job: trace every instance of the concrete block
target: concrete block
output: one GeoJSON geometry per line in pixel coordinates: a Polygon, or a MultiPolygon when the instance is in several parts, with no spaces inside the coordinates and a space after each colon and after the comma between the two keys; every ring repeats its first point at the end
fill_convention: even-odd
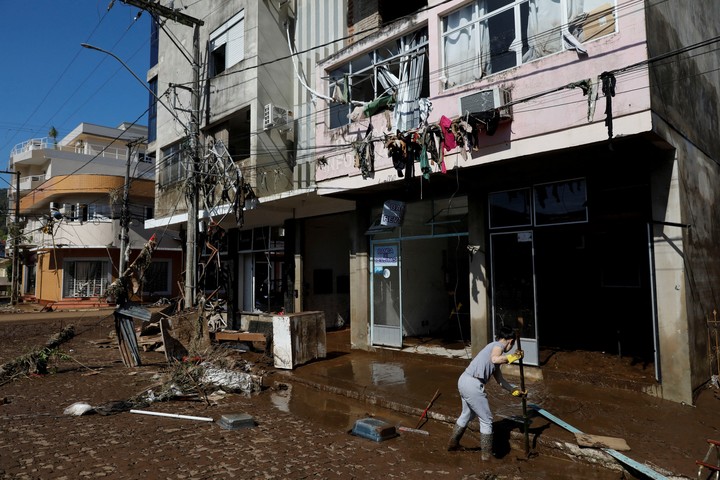
{"type": "Polygon", "coordinates": [[[297,366],[319,358],[325,358],[327,355],[326,336],[324,312],[302,312],[286,315],[277,315],[273,317],[273,349],[274,367],[291,370],[297,366]]]}

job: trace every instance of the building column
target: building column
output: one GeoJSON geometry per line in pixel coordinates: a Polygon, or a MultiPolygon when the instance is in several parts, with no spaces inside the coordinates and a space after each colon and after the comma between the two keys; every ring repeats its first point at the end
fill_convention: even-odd
{"type": "Polygon", "coordinates": [[[370,209],[368,205],[358,203],[355,213],[354,222],[351,227],[351,248],[349,261],[350,281],[350,323],[351,347],[361,349],[370,349],[370,307],[368,238],[365,234],[370,223],[370,209]]]}
{"type": "Polygon", "coordinates": [[[492,330],[488,292],[489,282],[487,275],[487,264],[489,257],[486,240],[486,224],[485,207],[487,195],[484,191],[471,191],[468,196],[468,247],[470,251],[469,282],[470,292],[470,329],[471,349],[474,357],[492,338],[492,330]]]}

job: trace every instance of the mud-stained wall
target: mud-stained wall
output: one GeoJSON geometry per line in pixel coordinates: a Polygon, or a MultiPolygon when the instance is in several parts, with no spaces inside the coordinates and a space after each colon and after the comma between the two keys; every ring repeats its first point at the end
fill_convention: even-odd
{"type": "MultiPolygon", "coordinates": [[[[717,54],[717,42],[706,46],[692,49],[650,64],[651,103],[653,111],[711,158],[720,159],[720,91],[720,58],[717,54]]],[[[652,58],[692,46],[720,35],[720,3],[716,0],[697,0],[690,2],[656,2],[646,9],[648,54],[652,58]]]]}
{"type": "Polygon", "coordinates": [[[666,221],[685,225],[681,227],[664,227],[660,236],[656,226],[656,249],[658,279],[658,309],[660,313],[660,350],[663,381],[663,397],[680,401],[692,402],[689,392],[703,386],[716,371],[713,360],[712,345],[708,345],[708,320],[714,320],[713,311],[720,308],[720,216],[712,206],[720,202],[720,166],[664,122],[656,120],[657,129],[675,148],[676,163],[671,179],[670,191],[679,194],[679,202],[672,201],[675,194],[669,194],[666,221]],[[667,278],[673,271],[674,281],[665,284],[666,289],[661,289],[663,277],[667,278]],[[663,257],[657,254],[664,250],[666,263],[662,263],[663,257]]]}
{"type": "Polygon", "coordinates": [[[323,311],[328,328],[340,327],[339,321],[347,324],[350,320],[350,289],[348,252],[350,248],[350,239],[349,226],[353,219],[353,214],[340,214],[307,219],[304,223],[305,247],[303,258],[303,310],[308,311],[323,311]]]}
{"type": "MultiPolygon", "coordinates": [[[[720,137],[720,60],[713,44],[673,55],[650,65],[650,80],[654,130],[675,148],[676,163],[670,190],[678,193],[679,201],[675,204],[672,193],[669,197],[665,220],[685,224],[685,228],[664,227],[660,238],[656,235],[656,252],[667,252],[657,257],[670,263],[656,265],[658,274],[659,339],[663,382],[663,397],[673,400],[691,402],[690,391],[699,389],[715,373],[708,338],[707,319],[713,320],[713,312],[720,304],[720,216],[713,207],[720,199],[720,137]],[[670,271],[678,279],[669,279],[670,271]]],[[[664,2],[647,7],[648,52],[651,58],[696,45],[720,34],[720,3],[714,0],[699,0],[692,2],[664,2]]]]}
{"type": "MultiPolygon", "coordinates": [[[[294,159],[294,129],[263,129],[264,106],[270,104],[292,111],[293,64],[290,60],[283,14],[278,10],[277,2],[253,2],[245,0],[232,0],[208,11],[206,6],[199,4],[188,7],[184,13],[205,22],[200,29],[201,100],[200,111],[201,135],[200,144],[204,145],[204,136],[219,124],[237,115],[245,115],[244,109],[250,112],[247,118],[250,126],[249,131],[231,131],[230,135],[249,135],[250,157],[239,162],[244,176],[259,197],[265,196],[289,190],[292,186],[294,159]],[[208,42],[211,34],[240,12],[244,12],[244,58],[213,78],[209,78],[209,57],[208,42]]],[[[175,108],[188,110],[193,103],[188,89],[172,88],[169,84],[192,85],[192,69],[187,56],[192,50],[193,28],[170,22],[164,27],[172,32],[176,42],[182,45],[182,52],[163,30],[160,34],[159,62],[148,73],[148,79],[157,77],[159,94],[170,90],[175,108]]],[[[189,135],[190,114],[178,109],[174,116],[163,107],[158,107],[157,140],[151,146],[156,152],[158,175],[163,166],[162,149],[189,135]]],[[[181,181],[170,186],[156,189],[156,217],[179,215],[187,210],[181,181]]]]}

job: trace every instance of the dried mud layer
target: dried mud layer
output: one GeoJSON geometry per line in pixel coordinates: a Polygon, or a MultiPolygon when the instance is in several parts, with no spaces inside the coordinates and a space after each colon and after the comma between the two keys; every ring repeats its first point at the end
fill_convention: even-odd
{"type": "MultiPolygon", "coordinates": [[[[63,316],[54,313],[19,316],[0,315],[0,365],[26,353],[72,323],[77,335],[49,360],[49,374],[21,376],[0,386],[0,479],[164,478],[177,479],[255,478],[260,479],[353,478],[550,478],[554,479],[587,478],[610,479],[629,478],[626,474],[547,455],[528,460],[511,452],[501,460],[481,462],[478,436],[468,434],[462,441],[469,449],[461,452],[446,452],[446,443],[451,429],[446,425],[430,425],[430,435],[405,434],[388,441],[376,442],[349,434],[346,425],[318,421],[318,414],[331,419],[333,411],[323,415],[321,410],[350,408],[347,400],[326,401],[316,396],[310,401],[317,405],[315,415],[305,416],[277,407],[272,400],[276,390],[272,386],[255,395],[230,394],[210,402],[177,400],[153,403],[146,410],[219,419],[222,414],[244,413],[253,416],[255,427],[228,431],[216,423],[143,415],[126,412],[109,415],[64,416],[63,409],[76,402],[87,402],[93,406],[130,398],[157,385],[168,368],[163,352],[141,352],[142,366],[129,369],[122,364],[116,344],[106,342],[113,329],[113,317],[106,312],[87,312],[63,316]]],[[[270,369],[265,385],[278,385],[270,369]]],[[[368,410],[368,415],[393,414],[368,410]]],[[[260,354],[253,359],[268,363],[260,354]]]]}

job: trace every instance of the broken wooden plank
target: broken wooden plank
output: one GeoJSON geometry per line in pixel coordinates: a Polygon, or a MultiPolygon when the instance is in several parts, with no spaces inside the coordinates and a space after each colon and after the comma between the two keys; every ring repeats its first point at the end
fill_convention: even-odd
{"type": "Polygon", "coordinates": [[[236,331],[226,331],[215,332],[215,339],[218,341],[228,341],[251,342],[266,342],[266,336],[261,333],[242,332],[236,331]]]}
{"type": "Polygon", "coordinates": [[[584,433],[575,433],[576,440],[579,446],[583,447],[602,448],[607,448],[622,451],[627,451],[631,449],[625,440],[621,438],[595,435],[584,433]]]}

